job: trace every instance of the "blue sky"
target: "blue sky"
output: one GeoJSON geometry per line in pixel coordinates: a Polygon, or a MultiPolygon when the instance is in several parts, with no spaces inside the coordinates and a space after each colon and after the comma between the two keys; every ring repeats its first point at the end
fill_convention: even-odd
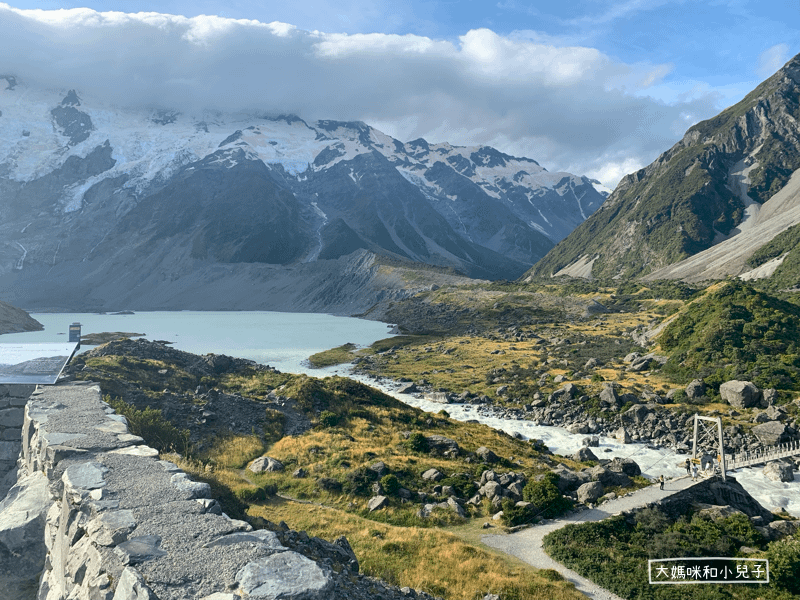
{"type": "Polygon", "coordinates": [[[588,174],[613,187],[622,175],[649,163],[676,141],[690,125],[734,103],[800,51],[800,1],[699,0],[585,0],[534,2],[503,0],[498,2],[349,0],[318,2],[185,0],[64,2],[56,1],[0,4],[15,21],[14,36],[0,36],[0,67],[23,70],[59,85],[69,85],[68,77],[101,93],[97,79],[82,79],[85,69],[108,70],[107,81],[122,85],[96,56],[98,36],[116,40],[145,26],[165,36],[161,44],[139,46],[117,66],[142,74],[141,67],[171,56],[179,62],[189,43],[203,47],[208,72],[186,62],[184,78],[153,68],[153,78],[128,94],[134,101],[176,103],[188,93],[161,85],[165,79],[184,82],[196,102],[229,109],[263,108],[301,113],[304,118],[359,118],[404,141],[417,137],[460,144],[488,143],[510,153],[533,157],[549,169],[588,174]],[[182,20],[124,19],[90,18],[91,12],[33,13],[27,9],[75,9],[83,6],[96,11],[153,12],[190,17],[182,20]],[[48,72],[45,60],[23,59],[25,44],[39,44],[43,36],[51,38],[53,54],[75,53],[60,73],[48,72]],[[284,91],[257,87],[248,76],[256,68],[280,79],[284,91]],[[288,23],[295,29],[258,29],[243,23],[223,27],[226,18],[288,23]],[[242,90],[236,97],[215,95],[196,82],[210,80],[242,90]],[[52,27],[59,19],[71,25],[68,29],[52,27]],[[200,15],[213,15],[224,19],[199,19],[200,15]]]}

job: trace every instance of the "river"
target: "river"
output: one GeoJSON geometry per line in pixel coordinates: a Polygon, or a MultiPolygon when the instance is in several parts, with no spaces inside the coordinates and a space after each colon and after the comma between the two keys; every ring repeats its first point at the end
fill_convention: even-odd
{"type": "MultiPolygon", "coordinates": [[[[570,455],[580,448],[584,435],[569,434],[564,428],[537,425],[529,421],[508,419],[495,416],[489,407],[469,405],[443,405],[412,395],[397,393],[397,384],[389,380],[376,380],[352,373],[349,364],[319,369],[311,368],[307,361],[309,355],[349,342],[361,347],[390,336],[390,326],[376,321],[311,313],[178,311],[174,312],[143,312],[125,315],[82,313],[76,314],[32,313],[33,317],[44,325],[45,331],[0,335],[0,342],[52,342],[65,340],[70,323],[81,322],[83,334],[118,331],[145,333],[147,338],[170,341],[173,347],[198,354],[215,353],[250,359],[263,364],[268,364],[282,371],[322,377],[336,374],[351,377],[378,388],[408,404],[430,412],[446,409],[452,418],[460,420],[475,420],[511,434],[517,433],[527,439],[541,439],[553,453],[570,455]]],[[[621,444],[610,438],[600,437],[600,447],[591,449],[600,458],[631,458],[637,462],[646,476],[657,477],[662,474],[671,478],[686,473],[681,464],[686,457],[666,449],[640,444],[621,444]]],[[[739,470],[733,475],[761,504],[771,510],[781,506],[800,518],[800,475],[791,483],[774,482],[764,476],[760,467],[739,470]]]]}

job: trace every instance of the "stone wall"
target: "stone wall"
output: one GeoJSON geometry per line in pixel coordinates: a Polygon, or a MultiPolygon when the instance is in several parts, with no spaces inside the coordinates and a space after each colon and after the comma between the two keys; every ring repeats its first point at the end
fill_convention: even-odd
{"type": "Polygon", "coordinates": [[[16,482],[0,505],[0,599],[9,600],[238,600],[242,598],[314,600],[399,600],[403,598],[431,598],[426,594],[405,588],[401,590],[358,573],[358,561],[344,536],[332,543],[268,523],[273,528],[254,530],[249,523],[229,518],[210,494],[209,484],[193,481],[174,464],[159,459],[157,452],[127,430],[126,421],[103,402],[97,385],[73,382],[34,391],[25,407],[16,482]]]}
{"type": "Polygon", "coordinates": [[[0,385],[0,498],[4,497],[16,480],[16,470],[17,458],[20,453],[21,445],[21,430],[23,422],[24,407],[35,386],[25,385],[0,385]]]}

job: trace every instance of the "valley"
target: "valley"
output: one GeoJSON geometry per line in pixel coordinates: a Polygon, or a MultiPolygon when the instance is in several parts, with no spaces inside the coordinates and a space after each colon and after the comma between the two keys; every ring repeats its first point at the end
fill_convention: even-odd
{"type": "MultiPolygon", "coordinates": [[[[740,101],[715,117],[692,125],[680,141],[649,165],[625,176],[610,196],[589,177],[547,170],[532,158],[512,156],[487,145],[463,147],[417,139],[403,143],[360,121],[306,120],[290,114],[119,108],[80,90],[40,88],[15,74],[0,95],[0,296],[0,327],[4,333],[40,327],[16,306],[39,311],[278,311],[347,315],[393,325],[397,334],[362,347],[352,340],[307,356],[307,371],[342,366],[351,377],[291,373],[246,358],[170,347],[175,340],[126,339],[124,329],[90,332],[100,345],[71,359],[61,384],[92,382],[133,435],[208,487],[224,513],[250,527],[271,531],[314,554],[308,535],[347,540],[362,571],[388,598],[433,596],[450,600],[527,600],[613,593],[625,598],[786,599],[798,593],[800,513],[796,454],[724,481],[714,435],[701,440],[693,461],[695,414],[717,420],[725,456],[758,456],[774,446],[800,441],[800,127],[800,59],[797,55],[740,101]],[[770,586],[692,586],[681,594],[647,582],[646,560],[690,556],[770,559],[774,571],[770,586]],[[528,424],[581,436],[581,447],[561,454],[531,434],[528,424]],[[673,493],[655,493],[656,476],[666,476],[673,493]],[[363,382],[412,397],[423,410],[363,382]],[[520,423],[510,433],[481,422],[520,423]],[[567,566],[584,578],[576,589],[567,566]]],[[[281,335],[280,328],[250,325],[260,336],[281,335]]],[[[24,419],[8,399],[3,418],[24,419]]]]}

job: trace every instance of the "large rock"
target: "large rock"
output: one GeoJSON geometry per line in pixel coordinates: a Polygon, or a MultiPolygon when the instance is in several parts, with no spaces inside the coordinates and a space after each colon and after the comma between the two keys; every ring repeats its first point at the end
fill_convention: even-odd
{"type": "Polygon", "coordinates": [[[706,387],[705,383],[700,379],[695,379],[686,386],[685,392],[688,399],[693,400],[697,400],[705,395],[706,387]]]}
{"type": "Polygon", "coordinates": [[[619,397],[613,385],[609,384],[604,384],[603,390],[599,393],[599,399],[603,402],[607,404],[616,406],[619,402],[619,397]]]}
{"type": "Polygon", "coordinates": [[[624,427],[620,427],[614,434],[614,438],[619,442],[625,444],[631,443],[631,437],[627,431],[624,427]]]}
{"type": "Polygon", "coordinates": [[[632,484],[631,479],[623,473],[612,471],[602,466],[598,465],[590,469],[589,472],[592,480],[601,482],[605,486],[617,486],[626,487],[632,484]]]}
{"type": "Polygon", "coordinates": [[[740,409],[749,408],[758,404],[761,399],[761,391],[751,382],[747,381],[732,380],[720,384],[720,395],[722,400],[735,407],[740,409]]]}
{"type": "Polygon", "coordinates": [[[498,482],[494,481],[490,481],[480,488],[479,492],[490,500],[493,500],[497,497],[502,497],[503,488],[498,482]]]}
{"type": "Polygon", "coordinates": [[[752,432],[759,440],[763,444],[769,446],[776,445],[786,441],[786,426],[778,421],[770,421],[753,427],[752,432]]]}
{"type": "Polygon", "coordinates": [[[612,471],[622,473],[630,477],[635,477],[641,475],[641,470],[638,464],[633,460],[629,458],[622,458],[616,457],[605,467],[612,471]]]}
{"type": "Polygon", "coordinates": [[[476,450],[476,454],[479,459],[483,462],[491,464],[497,462],[499,459],[498,455],[491,450],[483,446],[476,450]]]}
{"type": "Polygon", "coordinates": [[[561,402],[571,400],[577,397],[579,393],[578,387],[571,383],[568,383],[561,388],[555,391],[550,395],[549,400],[552,402],[561,402]]]}
{"type": "Polygon", "coordinates": [[[376,510],[379,510],[387,506],[388,506],[389,502],[387,496],[379,495],[374,497],[369,500],[368,505],[369,512],[372,512],[376,510]]]}
{"type": "Polygon", "coordinates": [[[774,481],[785,482],[794,482],[794,470],[791,464],[789,464],[782,462],[774,461],[769,463],[762,469],[765,476],[774,481]]]}
{"type": "Polygon", "coordinates": [[[431,468],[423,472],[421,476],[423,480],[437,482],[445,478],[444,474],[435,468],[431,468]]]}
{"type": "Polygon", "coordinates": [[[640,404],[633,404],[624,414],[624,416],[638,424],[642,423],[651,411],[646,405],[640,404]]]}
{"type": "Polygon", "coordinates": [[[559,476],[556,485],[562,494],[577,490],[582,484],[588,482],[589,476],[583,473],[577,473],[564,467],[554,469],[554,472],[559,476]]]}
{"type": "Polygon", "coordinates": [[[597,456],[586,446],[582,446],[577,452],[572,455],[571,459],[577,462],[594,461],[598,460],[597,456]]]}
{"type": "Polygon", "coordinates": [[[598,481],[594,481],[581,485],[577,490],[577,497],[579,502],[584,503],[593,503],[603,495],[604,491],[603,484],[598,481]]]}
{"type": "Polygon", "coordinates": [[[256,599],[317,600],[329,600],[334,583],[330,573],[319,564],[293,551],[287,551],[256,560],[248,564],[236,574],[236,580],[239,584],[239,590],[243,591],[247,597],[256,599]]]}
{"type": "Polygon", "coordinates": [[[436,435],[427,436],[426,438],[428,445],[429,451],[441,454],[441,455],[448,456],[457,455],[459,452],[459,448],[458,443],[454,440],[441,435],[436,434],[436,435]]]}
{"type": "MultiPolygon", "coordinates": [[[[0,599],[23,598],[22,591],[35,588],[44,565],[47,551],[45,545],[45,519],[52,502],[49,492],[49,481],[40,471],[21,478],[0,504],[0,599]]],[[[35,593],[29,597],[35,597],[35,593]]]]}
{"type": "Polygon", "coordinates": [[[255,459],[248,468],[250,470],[255,473],[270,472],[279,472],[284,470],[284,465],[276,459],[266,456],[255,459]]]}

